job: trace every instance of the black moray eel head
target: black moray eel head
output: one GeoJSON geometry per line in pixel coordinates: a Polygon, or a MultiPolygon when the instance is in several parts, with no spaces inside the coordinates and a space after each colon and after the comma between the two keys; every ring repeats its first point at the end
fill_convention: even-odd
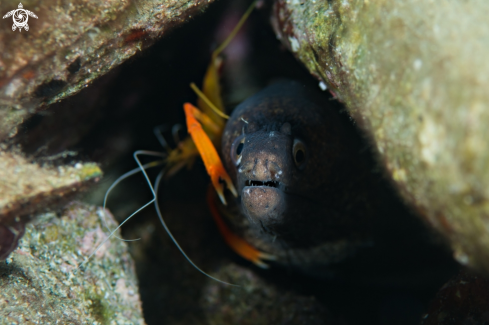
{"type": "Polygon", "coordinates": [[[286,192],[293,182],[294,173],[305,167],[307,160],[307,151],[301,140],[291,138],[291,125],[288,121],[280,124],[269,125],[263,129],[247,134],[243,134],[234,140],[229,153],[237,169],[237,187],[241,196],[242,210],[249,219],[267,229],[273,229],[275,225],[282,224],[287,206],[286,192]]]}
{"type": "Polygon", "coordinates": [[[243,102],[236,107],[226,125],[222,138],[222,156],[224,164],[238,191],[238,198],[234,199],[230,194],[227,209],[228,221],[235,232],[254,246],[279,257],[280,263],[297,266],[303,268],[309,265],[336,263],[353,254],[361,247],[369,247],[377,215],[379,199],[376,194],[378,176],[372,172],[373,165],[366,157],[367,152],[348,116],[340,113],[335,103],[297,82],[285,80],[271,85],[243,102]]]}
{"type": "Polygon", "coordinates": [[[238,202],[241,212],[248,218],[250,226],[259,228],[262,234],[269,234],[270,238],[292,236],[289,240],[298,241],[309,240],[312,228],[317,223],[317,219],[323,217],[321,201],[325,198],[325,184],[335,178],[335,165],[342,161],[345,155],[350,150],[342,148],[343,143],[337,141],[340,130],[334,118],[330,118],[331,113],[319,106],[306,94],[303,86],[293,81],[282,81],[269,87],[240,104],[234,111],[225,128],[222,143],[223,160],[230,175],[236,185],[239,195],[238,202]]]}

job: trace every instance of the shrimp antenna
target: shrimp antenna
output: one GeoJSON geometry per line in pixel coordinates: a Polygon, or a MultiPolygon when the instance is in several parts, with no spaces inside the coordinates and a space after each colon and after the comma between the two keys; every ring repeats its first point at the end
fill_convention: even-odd
{"type": "Polygon", "coordinates": [[[166,170],[162,170],[158,175],[155,181],[154,188],[155,188],[153,192],[155,197],[154,203],[159,219],[165,230],[175,245],[179,250],[187,261],[197,270],[201,273],[209,278],[221,283],[228,285],[239,287],[239,285],[229,283],[218,279],[208,274],[198,267],[187,255],[178,243],[172,234],[164,220],[158,203],[157,197],[158,193],[158,189],[162,179],[163,179],[166,170]]]}
{"type": "MultiPolygon", "coordinates": [[[[139,167],[138,170],[142,172],[153,195],[153,199],[148,202],[137,210],[123,221],[116,229],[112,231],[109,235],[90,255],[85,261],[80,264],[78,268],[80,268],[91,259],[91,258],[115,233],[122,226],[137,213],[154,202],[159,219],[165,230],[173,242],[186,259],[193,267],[206,276],[218,282],[228,285],[240,287],[234,284],[228,283],[211,276],[199,268],[186,254],[173,236],[165,222],[162,216],[157,199],[158,188],[164,175],[165,169],[164,169],[159,173],[155,182],[155,186],[153,187],[145,170],[148,165],[152,167],[156,166],[159,161],[142,165],[137,155],[145,155],[165,157],[167,154],[156,152],[140,150],[133,153],[133,155],[139,167]]],[[[124,176],[129,177],[137,172],[137,170],[132,170],[123,175],[124,176]]]]}
{"type": "MultiPolygon", "coordinates": [[[[141,172],[141,168],[139,167],[129,171],[117,178],[107,190],[104,198],[103,205],[103,209],[102,220],[106,229],[111,232],[110,228],[108,225],[106,218],[106,208],[108,197],[111,191],[122,181],[131,176],[141,172]]],[[[144,169],[148,169],[154,167],[162,165],[166,161],[162,160],[157,160],[159,161],[154,161],[146,164],[142,166],[144,169]]],[[[121,238],[115,235],[114,237],[123,241],[127,241],[127,242],[139,240],[141,238],[129,240],[121,238]]]]}
{"type": "Polygon", "coordinates": [[[228,115],[224,113],[212,103],[204,93],[192,82],[190,85],[190,86],[192,89],[197,95],[200,98],[213,110],[216,114],[225,119],[229,119],[230,118],[229,115],[228,115]]]}
{"type": "MultiPolygon", "coordinates": [[[[166,154],[158,152],[139,150],[141,151],[136,151],[133,155],[139,167],[138,169],[142,172],[145,178],[148,183],[153,194],[153,199],[148,202],[138,209],[128,217],[113,230],[108,236],[78,267],[79,269],[90,260],[92,256],[96,254],[100,249],[121,227],[135,215],[142,210],[151,204],[155,201],[154,192],[153,188],[150,182],[146,172],[143,165],[142,165],[137,157],[139,155],[146,155],[160,157],[166,157],[166,154]]],[[[134,170],[127,173],[126,174],[133,172],[136,173],[134,170]]]]}
{"type": "Polygon", "coordinates": [[[172,150],[168,144],[162,133],[162,131],[166,129],[166,126],[164,125],[159,125],[154,128],[153,131],[154,134],[162,146],[168,153],[169,155],[172,150]]]}
{"type": "Polygon", "coordinates": [[[252,3],[248,8],[237,24],[229,35],[224,41],[212,54],[212,59],[215,59],[229,44],[239,31],[255,7],[257,2],[257,0],[256,0],[252,2],[252,3]]]}

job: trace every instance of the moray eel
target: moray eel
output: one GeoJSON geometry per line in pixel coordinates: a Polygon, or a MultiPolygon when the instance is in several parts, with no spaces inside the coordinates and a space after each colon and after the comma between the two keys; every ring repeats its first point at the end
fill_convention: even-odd
{"type": "Polygon", "coordinates": [[[361,157],[362,143],[351,122],[332,107],[334,103],[322,94],[313,93],[297,82],[288,80],[283,80],[268,87],[237,106],[226,125],[222,138],[222,154],[224,164],[238,190],[238,198],[228,196],[229,207],[221,206],[221,212],[234,231],[260,250],[270,253],[278,257],[277,263],[307,268],[318,264],[327,265],[337,263],[354,254],[358,249],[372,245],[373,207],[369,197],[369,177],[371,166],[361,157]]]}

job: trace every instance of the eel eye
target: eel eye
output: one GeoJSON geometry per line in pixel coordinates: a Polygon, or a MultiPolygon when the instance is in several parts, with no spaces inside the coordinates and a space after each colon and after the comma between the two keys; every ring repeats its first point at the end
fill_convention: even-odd
{"type": "Polygon", "coordinates": [[[293,145],[293,154],[294,162],[296,165],[300,170],[304,169],[306,164],[307,156],[306,148],[303,142],[297,139],[295,139],[293,145]]]}
{"type": "Polygon", "coordinates": [[[235,139],[231,146],[231,150],[230,154],[233,162],[235,165],[239,165],[241,161],[241,155],[244,148],[245,141],[245,137],[246,136],[242,135],[235,139]]]}
{"type": "Polygon", "coordinates": [[[237,156],[241,155],[242,149],[243,151],[244,143],[242,142],[240,142],[237,147],[236,150],[236,154],[237,156]]]}

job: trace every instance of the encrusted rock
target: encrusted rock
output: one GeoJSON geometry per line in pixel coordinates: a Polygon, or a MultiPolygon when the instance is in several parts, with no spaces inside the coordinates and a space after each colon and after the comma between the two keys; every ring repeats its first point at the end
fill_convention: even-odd
{"type": "MultiPolygon", "coordinates": [[[[39,217],[26,227],[26,233],[19,246],[6,261],[0,262],[0,324],[144,324],[133,263],[128,253],[126,244],[118,240],[113,240],[104,245],[88,263],[90,268],[78,268],[80,264],[106,237],[107,230],[102,222],[103,209],[76,203],[70,205],[59,217],[52,213],[48,213],[39,217]]],[[[108,227],[115,228],[115,222],[107,212],[106,219],[108,227]]]]}
{"type": "Polygon", "coordinates": [[[207,281],[207,285],[203,288],[200,304],[204,314],[210,324],[257,324],[308,324],[312,325],[317,324],[344,324],[343,322],[334,318],[328,310],[316,297],[304,295],[284,289],[260,278],[256,273],[246,268],[231,264],[227,264],[214,274],[218,278],[233,283],[239,284],[239,288],[212,281],[207,281]]]}
{"type": "Polygon", "coordinates": [[[42,167],[38,164],[29,162],[26,158],[17,153],[0,151],[0,260],[5,259],[12,250],[16,248],[17,243],[24,232],[25,223],[29,221],[32,215],[66,203],[82,190],[97,182],[103,173],[95,163],[78,163],[74,166],[61,166],[57,168],[42,167]]]}
{"type": "Polygon", "coordinates": [[[441,288],[423,317],[421,324],[424,325],[481,324],[487,324],[489,321],[489,312],[487,308],[489,301],[489,280],[479,275],[474,274],[466,270],[462,270],[459,274],[451,279],[441,288]]]}
{"type": "MultiPolygon", "coordinates": [[[[0,140],[16,133],[16,126],[44,105],[56,102],[79,91],[99,76],[103,75],[144,48],[149,46],[175,26],[186,21],[203,10],[213,0],[176,0],[156,1],[152,0],[134,1],[99,1],[89,0],[60,2],[59,1],[28,1],[23,8],[35,13],[39,18],[29,18],[29,31],[12,31],[12,17],[7,17],[1,21],[0,30],[0,114],[0,140]]],[[[0,5],[1,17],[17,7],[17,3],[3,1],[0,5]]]]}
{"type": "Polygon", "coordinates": [[[487,18],[489,3],[483,0],[440,2],[428,2],[420,0],[398,1],[359,1],[327,0],[305,1],[277,0],[274,5],[273,24],[279,38],[306,66],[321,82],[322,88],[328,87],[337,98],[346,104],[349,111],[371,140],[389,174],[406,201],[412,204],[426,222],[445,236],[453,249],[455,258],[461,263],[489,273],[489,151],[486,146],[489,135],[489,60],[489,22],[487,18]]]}

